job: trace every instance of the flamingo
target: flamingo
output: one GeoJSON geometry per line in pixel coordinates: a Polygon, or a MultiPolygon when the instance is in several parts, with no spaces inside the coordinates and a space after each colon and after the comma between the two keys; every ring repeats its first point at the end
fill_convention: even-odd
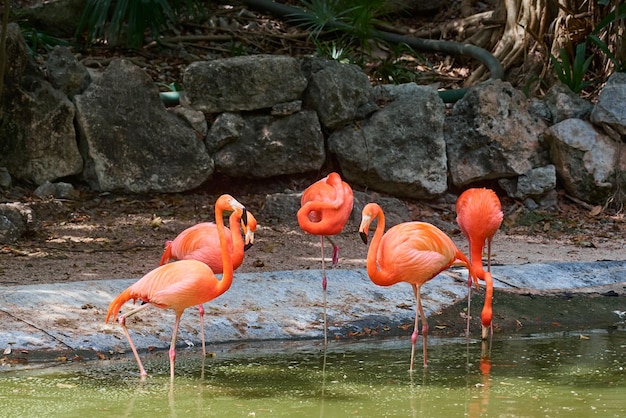
{"type": "Polygon", "coordinates": [[[333,242],[329,236],[341,233],[353,209],[353,193],[351,187],[343,181],[338,173],[332,172],[325,177],[310,185],[303,193],[301,199],[301,207],[297,213],[297,220],[302,230],[311,234],[320,236],[321,242],[322,276],[323,300],[324,332],[324,344],[327,344],[326,294],[327,290],[327,280],[325,270],[324,247],[324,236],[328,239],[333,247],[332,265],[337,265],[339,248],[333,242]]]}
{"type": "Polygon", "coordinates": [[[372,282],[380,286],[388,286],[401,282],[407,282],[412,286],[416,302],[416,310],[414,328],[411,338],[412,345],[410,367],[410,371],[413,371],[415,353],[415,347],[418,336],[418,320],[421,316],[422,325],[423,345],[423,364],[427,367],[427,345],[428,323],[422,307],[420,292],[421,286],[454,264],[465,264],[473,276],[473,271],[469,261],[446,234],[431,224],[423,222],[405,222],[394,226],[385,233],[385,216],[380,206],[375,203],[369,203],[363,209],[359,232],[363,242],[367,245],[369,228],[372,221],[377,218],[377,225],[367,255],[367,272],[372,282]]]}
{"type": "MultiPolygon", "coordinates": [[[[470,249],[470,260],[477,277],[485,282],[486,291],[484,305],[481,314],[482,331],[481,333],[482,339],[486,339],[489,333],[493,334],[492,319],[493,278],[490,271],[491,261],[491,243],[494,236],[503,221],[503,214],[500,201],[496,194],[493,190],[484,188],[472,188],[463,192],[456,201],[457,222],[462,232],[468,240],[470,249]],[[487,244],[487,272],[483,269],[482,256],[485,243],[487,244]]],[[[469,337],[469,325],[470,317],[469,313],[471,297],[471,285],[468,281],[468,315],[466,332],[469,337]]]]}
{"type": "Polygon", "coordinates": [[[218,198],[215,205],[216,221],[224,269],[221,280],[218,280],[214,273],[208,265],[196,260],[183,260],[158,267],[145,275],[138,281],[120,293],[109,305],[105,323],[110,319],[118,321],[129,343],[139,367],[141,377],[145,379],[147,375],[125,323],[127,318],[152,305],[162,309],[173,309],[175,313],[175,322],[169,352],[171,381],[174,379],[174,367],[176,355],[175,346],[180,319],[185,309],[191,306],[199,305],[216,298],[228,290],[232,284],[233,274],[233,267],[231,255],[228,249],[224,224],[222,216],[224,210],[243,211],[242,219],[247,219],[245,207],[230,195],[224,194],[218,198]],[[119,310],[129,299],[140,300],[146,303],[118,317],[119,310]]]}
{"type": "MultiPolygon", "coordinates": [[[[216,224],[212,222],[203,222],[190,227],[181,232],[173,241],[167,241],[165,249],[160,261],[161,266],[172,260],[184,260],[195,259],[208,265],[215,274],[223,273],[222,257],[219,244],[219,237],[216,224]]],[[[257,222],[251,212],[247,211],[247,222],[242,221],[242,209],[236,209],[229,217],[230,231],[227,227],[225,237],[232,260],[234,271],[243,263],[244,251],[248,249],[253,245],[257,222]],[[245,242],[240,232],[240,225],[244,232],[245,242]]],[[[202,349],[202,355],[206,356],[204,325],[204,307],[200,304],[198,310],[200,318],[202,349]]]]}

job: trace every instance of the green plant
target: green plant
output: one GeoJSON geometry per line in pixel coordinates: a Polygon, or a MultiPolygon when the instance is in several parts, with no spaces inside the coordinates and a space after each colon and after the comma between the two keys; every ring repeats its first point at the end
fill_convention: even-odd
{"type": "Polygon", "coordinates": [[[301,0],[304,12],[290,17],[300,26],[304,27],[310,32],[310,36],[316,47],[318,55],[344,62],[351,62],[361,66],[374,77],[382,80],[398,83],[417,80],[418,75],[413,67],[415,63],[405,59],[409,57],[420,57],[414,50],[404,43],[393,47],[378,38],[376,28],[381,22],[380,18],[386,13],[387,0],[332,0],[328,1],[318,0],[301,0]],[[372,51],[376,46],[380,50],[385,50],[384,56],[377,56],[372,51]],[[331,43],[327,40],[329,36],[333,37],[331,43]]]}
{"type": "Polygon", "coordinates": [[[68,41],[49,35],[24,24],[21,27],[21,32],[26,42],[30,56],[36,56],[39,50],[43,49],[47,51],[51,50],[55,46],[69,46],[70,44],[68,41]]]}
{"type": "Polygon", "coordinates": [[[343,42],[340,37],[338,40],[329,42],[324,42],[314,37],[313,42],[316,47],[317,55],[325,58],[334,60],[338,61],[342,63],[351,63],[351,58],[354,54],[354,53],[346,42],[343,42]]]}
{"type": "Polygon", "coordinates": [[[560,81],[571,89],[573,92],[578,93],[593,83],[589,80],[585,80],[593,55],[586,57],[586,43],[577,44],[573,60],[570,60],[569,55],[564,47],[559,51],[560,61],[553,55],[550,56],[553,65],[557,76],[560,81]]]}
{"type": "Polygon", "coordinates": [[[315,0],[300,0],[304,8],[304,13],[292,16],[292,20],[296,21],[298,25],[307,28],[313,39],[318,39],[325,33],[339,32],[342,36],[347,35],[344,39],[361,47],[367,47],[367,43],[374,39],[375,27],[386,0],[368,0],[364,1],[348,0],[333,0],[329,1],[315,0]]]}
{"type": "Polygon", "coordinates": [[[193,14],[207,6],[199,0],[94,0],[87,0],[83,13],[76,32],[77,36],[86,30],[86,40],[90,43],[100,39],[110,45],[124,44],[132,48],[140,48],[143,44],[146,30],[150,29],[153,38],[158,40],[162,30],[166,28],[168,23],[174,20],[175,16],[183,10],[189,11],[193,14]]]}
{"type": "Polygon", "coordinates": [[[390,50],[389,53],[381,58],[374,59],[372,62],[372,77],[380,80],[384,83],[392,83],[397,84],[422,81],[426,83],[424,79],[428,78],[432,79],[435,73],[432,68],[431,64],[416,51],[407,44],[400,43],[390,50]],[[413,70],[417,61],[422,67],[426,67],[428,70],[424,72],[417,72],[413,70]]]}
{"type": "MultiPolygon", "coordinates": [[[[619,5],[596,24],[591,34],[586,38],[592,43],[598,47],[602,52],[612,63],[614,71],[619,72],[626,71],[626,60],[623,55],[613,53],[606,42],[604,42],[600,37],[609,37],[608,29],[611,25],[622,29],[624,24],[623,20],[626,19],[626,3],[619,5]]],[[[614,39],[613,45],[623,45],[625,39],[623,30],[617,29],[613,35],[614,39]]]]}

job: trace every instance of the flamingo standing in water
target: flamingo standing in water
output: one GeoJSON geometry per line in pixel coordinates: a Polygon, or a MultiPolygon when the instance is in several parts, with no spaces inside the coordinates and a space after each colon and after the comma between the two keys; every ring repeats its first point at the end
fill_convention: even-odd
{"type": "Polygon", "coordinates": [[[227,245],[225,229],[222,215],[225,210],[242,210],[242,219],[247,219],[245,207],[230,195],[225,194],[218,198],[215,205],[216,221],[222,258],[223,270],[222,279],[218,280],[214,273],[208,265],[196,260],[184,260],[163,265],[153,270],[118,295],[109,306],[105,322],[117,319],[129,343],[139,367],[142,379],[147,375],[125,323],[127,318],[152,305],[164,309],[173,309],[175,313],[175,322],[169,352],[171,381],[174,379],[174,367],[176,355],[175,346],[180,319],[185,309],[191,306],[200,305],[218,297],[229,289],[232,283],[233,275],[233,266],[230,252],[227,245]],[[145,304],[117,317],[120,309],[129,299],[142,300],[145,304]]]}
{"type": "MultiPolygon", "coordinates": [[[[190,227],[181,232],[173,241],[167,241],[165,249],[160,261],[161,266],[173,260],[188,260],[195,259],[208,265],[216,275],[223,273],[222,253],[220,249],[218,229],[216,224],[212,222],[203,222],[190,227]]],[[[234,271],[242,264],[245,250],[249,249],[254,244],[254,236],[257,226],[257,222],[251,212],[247,211],[247,223],[242,220],[243,211],[237,208],[229,217],[230,230],[225,228],[226,233],[225,237],[231,256],[234,271]],[[240,225],[245,235],[245,243],[240,230],[240,225]]],[[[198,305],[200,318],[202,349],[203,356],[206,356],[204,325],[204,309],[202,305],[198,305]]]]}
{"type": "Polygon", "coordinates": [[[347,222],[353,207],[353,192],[350,186],[342,180],[339,174],[332,172],[322,179],[314,183],[303,192],[301,199],[301,207],[297,213],[297,220],[302,230],[311,234],[320,236],[321,242],[322,276],[324,328],[324,343],[327,344],[326,294],[327,288],[327,280],[325,270],[324,245],[324,236],[328,239],[333,247],[332,265],[337,265],[339,249],[328,236],[339,234],[347,222]]]}
{"type": "MultiPolygon", "coordinates": [[[[493,333],[492,320],[493,314],[492,309],[493,287],[493,280],[490,272],[491,258],[491,243],[494,236],[503,221],[503,214],[500,201],[496,194],[493,190],[484,188],[472,188],[463,192],[456,201],[457,222],[462,232],[468,240],[470,249],[470,260],[477,277],[485,282],[486,293],[483,309],[481,313],[482,333],[482,339],[486,339],[489,333],[493,333]],[[483,269],[482,256],[485,243],[487,244],[487,272],[483,269]]],[[[466,332],[469,337],[470,306],[471,296],[471,285],[468,281],[468,315],[466,332]]]]}
{"type": "Polygon", "coordinates": [[[401,282],[407,282],[412,286],[416,302],[416,310],[414,328],[411,339],[412,343],[410,371],[413,371],[415,347],[418,336],[418,321],[420,317],[422,322],[423,348],[423,364],[427,366],[427,343],[428,323],[422,307],[420,292],[421,286],[454,264],[465,264],[473,277],[473,271],[470,263],[466,256],[460,251],[446,234],[431,224],[423,222],[405,222],[394,226],[385,233],[385,216],[380,206],[375,203],[369,203],[363,209],[359,232],[363,241],[367,244],[369,228],[372,221],[377,218],[377,225],[367,255],[367,272],[373,283],[382,286],[388,286],[401,282]]]}

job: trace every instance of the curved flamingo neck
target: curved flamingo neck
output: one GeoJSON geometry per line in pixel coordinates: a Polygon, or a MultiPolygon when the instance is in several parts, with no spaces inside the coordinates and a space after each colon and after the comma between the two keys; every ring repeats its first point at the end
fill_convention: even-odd
{"type": "Polygon", "coordinates": [[[314,235],[328,235],[327,231],[336,227],[336,219],[332,216],[324,216],[324,211],[329,210],[337,210],[343,205],[346,198],[345,193],[345,189],[342,179],[335,173],[331,173],[326,179],[325,183],[334,189],[335,195],[333,201],[326,201],[312,200],[304,203],[297,214],[298,221],[302,229],[314,235]]]}
{"type": "Polygon", "coordinates": [[[223,208],[219,205],[216,204],[215,211],[217,232],[219,237],[220,247],[222,254],[222,260],[223,270],[222,277],[217,286],[217,293],[220,295],[229,289],[232,283],[234,273],[231,255],[228,249],[228,245],[226,240],[226,236],[223,218],[223,208]]]}
{"type": "Polygon", "coordinates": [[[236,211],[231,214],[229,218],[229,227],[231,232],[232,244],[232,259],[233,269],[237,268],[242,263],[244,256],[244,243],[242,235],[240,231],[241,214],[236,211]]]}
{"type": "Polygon", "coordinates": [[[481,280],[486,280],[485,277],[487,273],[484,269],[482,262],[482,254],[484,247],[484,242],[476,239],[470,239],[470,258],[472,267],[477,277],[481,280]]]}
{"type": "Polygon", "coordinates": [[[488,327],[491,325],[493,313],[492,312],[493,285],[492,276],[490,272],[485,272],[484,278],[485,282],[485,299],[483,309],[481,313],[481,321],[484,327],[488,327]]]}
{"type": "Polygon", "coordinates": [[[385,273],[379,269],[377,261],[379,249],[385,228],[385,217],[383,211],[379,208],[376,214],[377,226],[370,245],[368,252],[366,265],[368,274],[373,283],[381,285],[384,279],[385,273]]]}

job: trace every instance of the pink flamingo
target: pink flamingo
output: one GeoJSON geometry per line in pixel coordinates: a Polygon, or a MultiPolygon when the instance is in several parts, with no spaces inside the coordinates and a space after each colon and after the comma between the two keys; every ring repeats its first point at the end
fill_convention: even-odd
{"type": "Polygon", "coordinates": [[[473,272],[470,262],[446,234],[431,224],[422,222],[406,222],[395,225],[385,233],[385,216],[379,205],[375,203],[369,203],[363,209],[359,232],[363,241],[367,244],[370,223],[377,218],[377,225],[367,255],[367,272],[373,283],[382,286],[388,286],[401,282],[407,282],[412,286],[416,302],[416,310],[414,328],[411,339],[412,343],[410,371],[413,372],[415,347],[418,336],[418,323],[420,316],[422,321],[423,349],[423,364],[427,366],[427,345],[428,323],[422,307],[420,292],[421,286],[454,264],[465,264],[473,277],[473,272]]]}
{"type": "Polygon", "coordinates": [[[353,208],[353,192],[350,186],[342,180],[339,174],[333,172],[314,183],[303,192],[301,199],[301,207],[297,213],[297,220],[302,230],[311,234],[320,236],[321,242],[322,276],[323,298],[324,332],[324,343],[327,344],[326,296],[327,288],[327,281],[325,269],[324,246],[324,236],[328,239],[333,247],[332,265],[336,265],[338,261],[338,253],[339,249],[328,236],[339,234],[342,231],[348,220],[353,208]]]}
{"type": "MultiPolygon", "coordinates": [[[[173,241],[167,241],[165,249],[159,264],[163,265],[173,260],[198,260],[208,265],[216,275],[223,272],[222,254],[220,250],[218,228],[215,222],[203,222],[190,227],[181,232],[173,241]]],[[[250,211],[246,211],[247,223],[242,220],[242,209],[236,209],[229,217],[230,230],[225,228],[226,233],[225,237],[231,257],[234,271],[242,264],[244,257],[244,251],[250,248],[254,242],[254,236],[257,226],[257,221],[250,211]],[[239,228],[243,229],[245,237],[245,243],[239,228]]],[[[203,356],[206,356],[204,325],[204,316],[205,312],[201,303],[198,307],[200,319],[202,350],[203,356]]]]}
{"type": "Polygon", "coordinates": [[[118,321],[129,343],[139,367],[142,379],[147,375],[130,335],[126,326],[126,319],[152,305],[162,309],[172,309],[175,313],[175,322],[169,352],[171,381],[174,379],[174,367],[176,355],[175,348],[180,319],[185,309],[191,306],[199,305],[216,298],[228,290],[232,284],[233,274],[233,268],[230,251],[228,250],[225,229],[222,216],[224,210],[239,210],[243,211],[242,219],[247,219],[245,212],[245,207],[230,195],[225,194],[218,198],[215,205],[216,219],[224,271],[220,281],[209,266],[197,260],[184,260],[164,265],[153,270],[144,276],[138,281],[120,293],[109,305],[105,323],[110,319],[118,321]],[[119,309],[130,299],[144,301],[144,304],[118,317],[119,309]]]}
{"type": "MultiPolygon", "coordinates": [[[[484,188],[471,188],[462,193],[456,201],[457,222],[462,232],[468,240],[470,249],[470,260],[477,277],[485,282],[486,291],[483,309],[481,313],[482,333],[482,338],[486,339],[489,332],[493,333],[492,319],[493,315],[492,305],[493,291],[493,279],[490,272],[491,260],[491,243],[494,236],[503,221],[503,214],[500,201],[493,190],[484,188]],[[482,254],[487,242],[487,272],[483,269],[482,254]]],[[[468,280],[468,315],[466,332],[469,337],[470,306],[471,298],[471,285],[468,280]]]]}

